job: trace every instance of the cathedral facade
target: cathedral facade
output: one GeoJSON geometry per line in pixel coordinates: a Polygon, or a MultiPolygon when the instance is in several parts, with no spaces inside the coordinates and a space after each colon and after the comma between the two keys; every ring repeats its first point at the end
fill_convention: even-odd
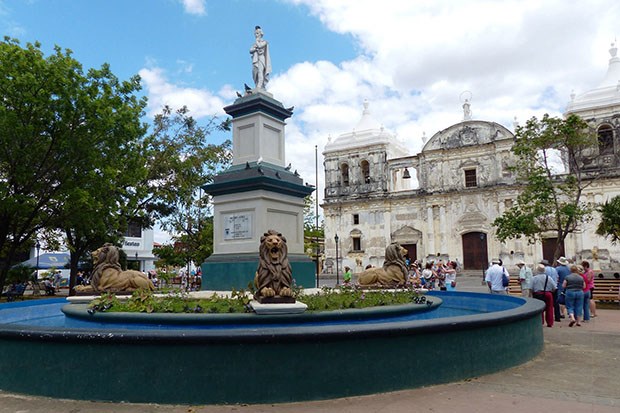
{"type": "MultiPolygon", "coordinates": [[[[385,247],[392,242],[398,242],[407,249],[411,260],[457,260],[466,270],[483,270],[491,259],[500,257],[509,269],[522,259],[530,264],[552,257],[558,241],[553,233],[546,234],[542,243],[530,245],[525,239],[500,242],[496,239],[492,222],[513,204],[520,191],[510,168],[517,161],[511,151],[516,136],[507,128],[494,122],[470,119],[469,102],[465,101],[463,120],[433,135],[417,155],[409,155],[406,147],[370,115],[369,104],[365,102],[361,119],[353,130],[329,141],[324,149],[325,183],[324,201],[326,272],[335,272],[336,259],[339,267],[347,266],[360,273],[366,265],[382,266],[385,247]],[[338,256],[336,256],[336,236],[338,240],[338,256]]],[[[585,119],[598,134],[598,147],[593,149],[589,162],[595,167],[606,171],[605,176],[594,180],[584,195],[584,202],[601,203],[620,193],[620,168],[620,60],[616,55],[617,49],[612,45],[609,67],[606,77],[599,87],[579,96],[572,96],[565,114],[575,113],[585,119]]],[[[620,246],[613,246],[604,238],[594,234],[599,219],[596,215],[593,221],[566,239],[563,246],[564,254],[577,260],[590,259],[595,269],[620,268],[620,246]]]]}

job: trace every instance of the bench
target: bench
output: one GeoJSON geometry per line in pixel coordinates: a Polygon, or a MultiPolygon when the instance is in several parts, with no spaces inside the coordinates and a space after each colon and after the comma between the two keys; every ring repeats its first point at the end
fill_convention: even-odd
{"type": "MultiPolygon", "coordinates": [[[[597,301],[620,301],[619,291],[620,287],[620,279],[612,278],[595,278],[595,285],[593,299],[597,301]]],[[[510,276],[509,293],[510,295],[521,296],[521,286],[517,277],[510,276]]]]}
{"type": "Polygon", "coordinates": [[[8,302],[12,302],[16,300],[18,298],[24,299],[24,293],[26,289],[26,285],[25,283],[21,283],[14,286],[3,294],[2,295],[6,297],[7,301],[8,302]]]}
{"type": "Polygon", "coordinates": [[[597,301],[620,301],[619,291],[620,287],[620,279],[612,278],[595,278],[594,282],[595,284],[593,295],[593,299],[597,301]]]}

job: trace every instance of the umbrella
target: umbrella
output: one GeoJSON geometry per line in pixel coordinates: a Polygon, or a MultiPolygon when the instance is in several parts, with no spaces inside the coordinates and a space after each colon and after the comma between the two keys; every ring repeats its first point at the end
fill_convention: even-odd
{"type": "MultiPolygon", "coordinates": [[[[58,269],[66,267],[69,263],[70,257],[70,253],[44,253],[39,255],[38,260],[38,269],[43,269],[56,268],[58,269]]],[[[37,258],[36,256],[32,258],[17,265],[32,267],[36,269],[37,265],[37,258]]]]}

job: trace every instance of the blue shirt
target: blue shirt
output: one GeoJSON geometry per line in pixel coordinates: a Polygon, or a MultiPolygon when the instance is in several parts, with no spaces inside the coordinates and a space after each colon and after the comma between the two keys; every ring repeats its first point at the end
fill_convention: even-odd
{"type": "Polygon", "coordinates": [[[564,265],[560,265],[555,268],[558,275],[558,279],[557,283],[558,291],[560,292],[563,290],[562,285],[565,278],[570,274],[570,270],[568,266],[564,265]]]}
{"type": "Polygon", "coordinates": [[[558,273],[555,268],[554,268],[550,266],[545,266],[545,274],[546,274],[554,281],[557,286],[558,283],[558,273]]]}

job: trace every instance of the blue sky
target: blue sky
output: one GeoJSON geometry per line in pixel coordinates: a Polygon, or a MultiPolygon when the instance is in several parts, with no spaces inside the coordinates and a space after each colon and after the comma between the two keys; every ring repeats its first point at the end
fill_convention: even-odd
{"type": "Polygon", "coordinates": [[[224,84],[238,85],[251,80],[248,69],[249,47],[252,43],[254,26],[258,24],[264,26],[273,48],[287,52],[273,54],[273,65],[282,71],[299,61],[334,60],[352,59],[355,55],[355,46],[351,36],[336,34],[325,28],[318,19],[310,17],[306,7],[264,0],[233,0],[204,2],[205,14],[189,13],[180,1],[168,0],[30,0],[30,1],[1,1],[3,34],[13,36],[24,42],[41,41],[45,50],[51,50],[54,44],[72,50],[85,67],[96,67],[105,62],[110,63],[114,72],[120,77],[125,78],[138,73],[143,67],[156,66],[165,68],[171,80],[185,85],[216,90],[224,84]]]}
{"type": "MultiPolygon", "coordinates": [[[[409,148],[412,155],[421,149],[424,139],[462,119],[461,98],[465,90],[471,92],[473,118],[494,121],[512,129],[515,117],[520,122],[545,113],[561,116],[572,90],[578,95],[596,87],[604,77],[609,58],[608,49],[620,30],[620,3],[616,0],[471,0],[467,2],[406,0],[117,0],[0,0],[0,25],[3,34],[20,39],[21,43],[40,41],[48,52],[54,44],[71,49],[86,69],[107,62],[121,80],[140,73],[143,80],[143,92],[149,99],[147,120],[165,104],[176,106],[187,105],[197,119],[223,113],[222,108],[234,101],[236,90],[242,91],[244,83],[252,84],[249,48],[254,41],[253,26],[261,25],[269,42],[273,68],[268,90],[287,107],[295,105],[295,114],[287,123],[286,154],[307,181],[314,184],[314,145],[321,151],[329,139],[352,130],[360,119],[363,99],[369,99],[371,114],[409,148]]],[[[322,188],[323,173],[319,173],[319,188],[322,188]]]]}

